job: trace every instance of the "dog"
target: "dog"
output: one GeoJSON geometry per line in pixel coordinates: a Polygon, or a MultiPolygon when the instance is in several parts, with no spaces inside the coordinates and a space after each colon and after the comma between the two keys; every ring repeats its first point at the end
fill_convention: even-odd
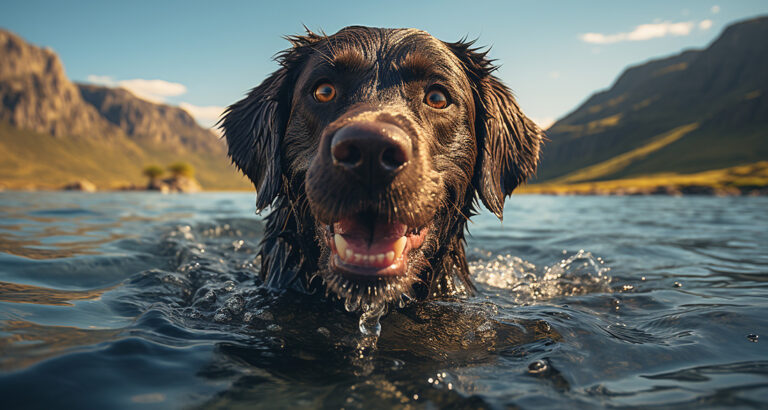
{"type": "Polygon", "coordinates": [[[501,220],[505,197],[535,172],[544,133],[520,109],[509,89],[493,74],[497,66],[472,41],[443,42],[417,29],[391,29],[351,26],[331,35],[307,34],[287,37],[292,46],[275,57],[281,67],[243,98],[226,109],[219,124],[228,145],[228,154],[234,164],[252,181],[257,191],[257,210],[269,209],[261,250],[261,275],[265,286],[311,293],[320,289],[343,300],[348,308],[394,302],[406,297],[420,299],[450,294],[475,292],[465,255],[465,231],[469,217],[476,214],[480,202],[501,220]]]}

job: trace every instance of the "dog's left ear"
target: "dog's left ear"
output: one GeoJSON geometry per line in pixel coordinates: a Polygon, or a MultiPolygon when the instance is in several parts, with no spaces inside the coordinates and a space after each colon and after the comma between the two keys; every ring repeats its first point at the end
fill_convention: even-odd
{"type": "Polygon", "coordinates": [[[492,74],[496,68],[486,56],[487,52],[481,52],[471,47],[473,43],[461,41],[456,43],[446,43],[463,64],[473,90],[475,109],[475,133],[478,143],[478,156],[473,178],[473,183],[484,205],[499,218],[502,218],[505,197],[511,194],[515,188],[534,174],[539,160],[540,146],[544,137],[543,133],[535,123],[523,114],[509,89],[497,78],[492,74]]]}

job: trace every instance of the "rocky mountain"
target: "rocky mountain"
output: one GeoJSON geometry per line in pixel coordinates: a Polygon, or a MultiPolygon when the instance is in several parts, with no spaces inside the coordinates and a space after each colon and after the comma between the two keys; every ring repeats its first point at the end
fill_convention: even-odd
{"type": "Polygon", "coordinates": [[[6,154],[0,166],[0,187],[54,187],[83,178],[91,180],[102,188],[144,183],[141,169],[150,163],[164,165],[180,161],[189,162],[197,171],[197,177],[206,189],[248,188],[249,184],[234,170],[227,158],[225,144],[210,130],[200,127],[188,113],[180,108],[146,101],[123,89],[73,83],[66,76],[63,65],[54,51],[29,44],[13,33],[0,29],[0,150],[6,154]]]}
{"type": "Polygon", "coordinates": [[[768,44],[768,17],[761,17],[730,25],[707,49],[686,51],[677,55],[647,62],[627,69],[608,90],[596,93],[574,111],[555,123],[548,131],[549,142],[545,148],[536,181],[565,183],[606,180],[661,173],[691,173],[752,163],[768,159],[768,44]]]}
{"type": "Polygon", "coordinates": [[[4,30],[0,30],[0,99],[2,106],[0,113],[0,120],[6,121],[14,126],[60,137],[67,135],[84,135],[97,137],[116,136],[118,130],[102,119],[96,109],[84,101],[77,86],[66,77],[63,65],[56,54],[51,49],[32,46],[16,35],[4,30]]]}
{"type": "Polygon", "coordinates": [[[226,148],[211,131],[200,127],[189,113],[180,108],[167,105],[153,103],[136,97],[128,91],[123,89],[84,84],[76,84],[83,99],[95,108],[105,120],[121,129],[126,135],[137,141],[174,147],[184,147],[193,151],[209,150],[218,154],[226,153],[226,148]]]}

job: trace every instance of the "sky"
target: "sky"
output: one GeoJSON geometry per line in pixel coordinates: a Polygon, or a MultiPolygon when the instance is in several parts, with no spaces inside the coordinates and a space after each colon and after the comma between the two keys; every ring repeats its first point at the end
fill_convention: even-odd
{"type": "Polygon", "coordinates": [[[4,1],[0,15],[0,27],[11,30],[34,44],[51,47],[62,59],[68,76],[74,81],[124,87],[144,99],[181,106],[205,126],[211,126],[224,108],[236,101],[278,67],[272,56],[290,45],[282,36],[303,33],[303,26],[331,34],[346,26],[411,27],[425,30],[441,40],[477,39],[477,45],[491,46],[490,55],[501,67],[496,74],[513,90],[524,112],[544,127],[567,114],[595,92],[609,87],[626,67],[689,49],[706,47],[731,23],[768,13],[768,0],[600,1],[422,1],[418,0],[377,2],[355,1],[330,2],[295,0],[280,2],[232,1],[4,1]]]}

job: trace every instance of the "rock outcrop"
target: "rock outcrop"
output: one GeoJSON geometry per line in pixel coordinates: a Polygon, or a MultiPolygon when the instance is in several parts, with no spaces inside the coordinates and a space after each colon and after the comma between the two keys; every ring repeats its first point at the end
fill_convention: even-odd
{"type": "Polygon", "coordinates": [[[57,55],[49,48],[40,48],[29,44],[11,32],[0,30],[0,98],[1,103],[0,118],[19,128],[27,129],[60,137],[66,136],[113,137],[119,134],[119,130],[107,122],[94,107],[84,101],[77,86],[67,78],[62,64],[57,55]]]}

